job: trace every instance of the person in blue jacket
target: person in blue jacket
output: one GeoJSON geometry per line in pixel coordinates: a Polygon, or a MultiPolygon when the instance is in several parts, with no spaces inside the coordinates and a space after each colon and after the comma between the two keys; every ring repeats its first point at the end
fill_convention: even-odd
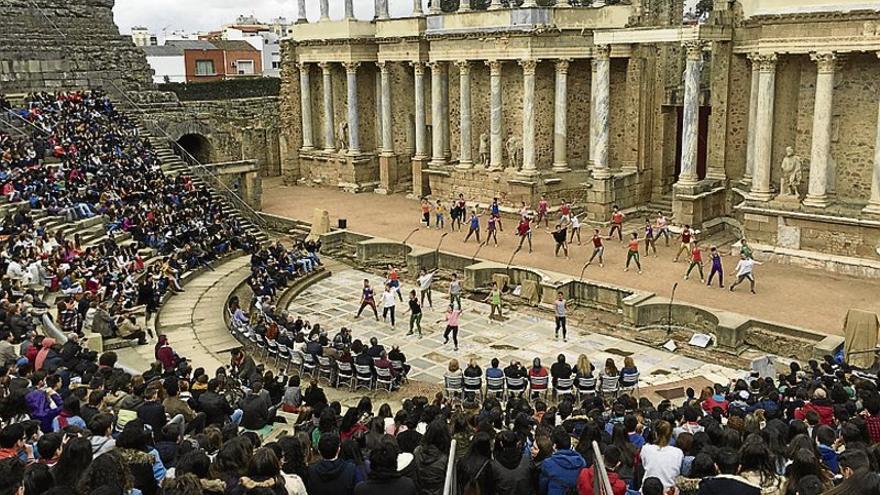
{"type": "Polygon", "coordinates": [[[542,462],[539,477],[539,495],[564,495],[572,490],[576,490],[578,476],[581,470],[586,467],[586,462],[580,454],[571,449],[571,438],[563,427],[556,427],[551,434],[551,440],[554,445],[554,453],[542,462]]]}

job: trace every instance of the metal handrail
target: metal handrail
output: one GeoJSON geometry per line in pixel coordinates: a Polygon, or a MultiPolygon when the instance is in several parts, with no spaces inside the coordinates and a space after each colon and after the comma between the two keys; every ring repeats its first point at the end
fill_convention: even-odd
{"type": "MultiPolygon", "coordinates": [[[[162,128],[157,126],[156,128],[167,140],[173,151],[178,150],[185,156],[185,160],[190,166],[193,171],[203,180],[208,178],[213,188],[221,189],[227,199],[236,205],[248,218],[253,223],[264,230],[266,229],[266,222],[249,204],[234,191],[224,184],[214,172],[209,169],[178,143],[162,128]]],[[[121,94],[137,111],[143,115],[147,115],[145,109],[131,98],[129,96],[126,91],[122,89],[111,79],[103,79],[103,81],[109,82],[119,94],[121,94]]]]}
{"type": "Polygon", "coordinates": [[[593,492],[596,495],[612,495],[613,493],[611,485],[604,462],[604,458],[595,439],[592,444],[594,463],[593,492]]]}
{"type": "Polygon", "coordinates": [[[444,485],[443,495],[452,495],[455,493],[456,483],[455,474],[456,440],[452,439],[449,452],[444,485]]]}
{"type": "Polygon", "coordinates": [[[31,127],[45,135],[49,135],[49,132],[37,126],[12,110],[10,109],[5,109],[5,115],[2,116],[7,119],[4,119],[8,126],[10,128],[14,129],[18,131],[23,135],[27,136],[27,133],[20,129],[16,128],[13,124],[14,120],[7,120],[10,116],[22,122],[27,126],[31,127]]]}

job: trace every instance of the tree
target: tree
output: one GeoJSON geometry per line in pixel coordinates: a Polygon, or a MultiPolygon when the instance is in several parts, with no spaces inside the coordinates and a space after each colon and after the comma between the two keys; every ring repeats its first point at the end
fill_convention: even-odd
{"type": "Polygon", "coordinates": [[[713,10],[713,0],[698,0],[695,8],[696,16],[699,18],[713,10]]]}

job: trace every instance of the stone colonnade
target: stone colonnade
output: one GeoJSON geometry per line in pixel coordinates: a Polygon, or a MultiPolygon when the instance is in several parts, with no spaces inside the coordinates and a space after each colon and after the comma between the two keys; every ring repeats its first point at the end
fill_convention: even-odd
{"type": "MultiPolygon", "coordinates": [[[[376,18],[383,20],[390,18],[389,11],[389,0],[375,0],[376,18]]],[[[306,22],[306,0],[298,0],[297,23],[306,22]]],[[[344,0],[344,19],[354,19],[353,0],[344,0]]],[[[329,0],[319,0],[321,20],[329,20],[329,0]]],[[[412,16],[424,16],[425,12],[422,6],[422,0],[413,0],[412,16]]],[[[462,0],[459,4],[457,12],[471,12],[470,1],[462,0]]],[[[499,10],[505,7],[500,0],[492,0],[487,10],[499,10]]],[[[437,14],[441,13],[439,1],[431,2],[429,14],[437,14]]],[[[557,0],[554,7],[564,9],[572,7],[569,0],[557,0]]],[[[538,6],[535,0],[525,0],[520,8],[532,8],[538,6]]],[[[594,0],[592,6],[598,8],[606,3],[602,0],[594,0]]]]}
{"type": "MultiPolygon", "coordinates": [[[[447,166],[451,160],[449,128],[449,70],[457,70],[459,79],[459,153],[457,167],[461,169],[484,168],[499,170],[504,166],[505,143],[503,138],[502,67],[504,63],[513,64],[511,60],[483,60],[489,69],[490,92],[488,102],[490,109],[490,139],[488,164],[475,159],[472,113],[471,70],[479,60],[457,60],[453,61],[408,62],[412,68],[415,111],[414,158],[429,159],[431,168],[447,166]],[[426,69],[430,71],[431,82],[432,156],[427,156],[427,122],[425,94],[426,69]]],[[[328,152],[336,151],[338,138],[334,114],[332,68],[337,62],[303,63],[298,64],[300,76],[300,91],[303,133],[302,150],[307,151],[320,148],[328,152]],[[313,110],[310,67],[315,64],[322,70],[323,90],[323,142],[318,144],[312,126],[313,110]]],[[[594,177],[605,178],[611,176],[608,164],[610,69],[610,46],[597,46],[595,50],[592,79],[593,104],[591,120],[598,127],[591,134],[592,149],[597,151],[591,158],[594,177]]],[[[521,175],[529,176],[538,174],[535,144],[535,80],[537,67],[541,60],[525,59],[518,62],[523,74],[521,141],[521,175]]],[[[568,160],[568,118],[567,111],[569,58],[553,60],[555,68],[553,152],[553,172],[571,171],[568,160]]],[[[401,62],[379,61],[380,84],[378,98],[380,102],[381,139],[376,151],[385,155],[393,154],[392,119],[393,89],[390,69],[392,64],[401,62]]],[[[359,116],[356,87],[359,62],[339,62],[346,70],[348,153],[361,154],[359,142],[359,116]]],[[[398,94],[405,92],[398,88],[398,94]]]]}
{"type": "MultiPolygon", "coordinates": [[[[756,201],[769,201],[773,196],[771,188],[772,153],[776,64],[778,60],[777,53],[752,53],[748,57],[752,65],[751,88],[747,145],[746,180],[751,182],[750,199],[756,201]]],[[[810,57],[816,64],[817,73],[810,156],[808,192],[802,203],[806,206],[821,208],[829,206],[828,186],[830,167],[831,126],[833,113],[834,76],[838,60],[837,54],[832,51],[811,53],[810,57]]],[[[880,102],[878,102],[877,135],[873,165],[870,201],[863,211],[880,215],[880,102]]]]}

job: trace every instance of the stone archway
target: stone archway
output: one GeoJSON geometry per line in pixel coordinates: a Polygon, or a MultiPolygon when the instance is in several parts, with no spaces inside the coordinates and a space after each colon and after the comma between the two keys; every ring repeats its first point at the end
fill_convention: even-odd
{"type": "Polygon", "coordinates": [[[179,146],[185,150],[192,156],[202,164],[206,164],[211,163],[214,157],[214,149],[212,144],[204,135],[197,133],[183,134],[176,142],[179,146]]]}

